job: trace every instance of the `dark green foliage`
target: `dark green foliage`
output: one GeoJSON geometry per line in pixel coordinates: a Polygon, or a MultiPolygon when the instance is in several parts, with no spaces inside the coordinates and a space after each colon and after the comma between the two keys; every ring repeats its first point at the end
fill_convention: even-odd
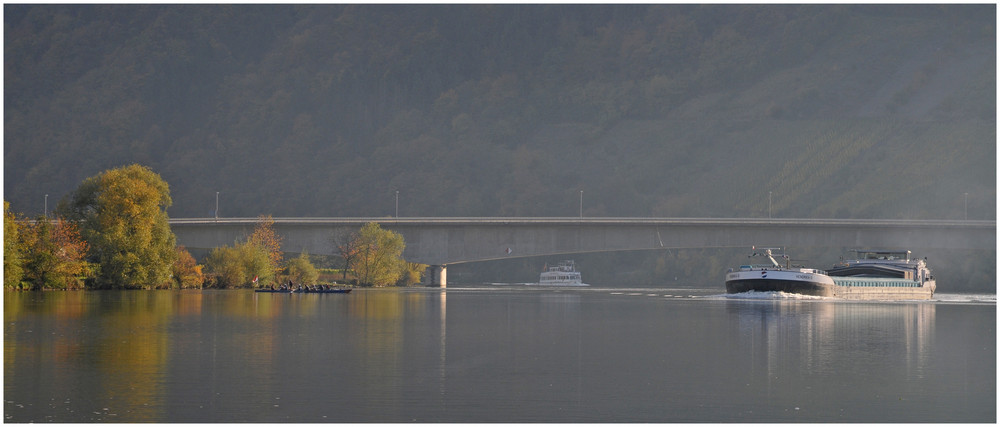
{"type": "Polygon", "coordinates": [[[211,216],[218,190],[222,216],[380,216],[393,214],[396,189],[402,216],[576,215],[578,189],[585,189],[585,215],[644,216],[763,216],[768,191],[779,193],[777,212],[784,216],[959,218],[963,206],[954,197],[970,192],[969,219],[995,219],[996,132],[995,5],[39,5],[5,5],[5,196],[18,206],[39,206],[39,194],[68,192],[86,176],[132,161],[151,165],[171,183],[174,217],[211,216]],[[813,168],[808,157],[825,155],[822,173],[788,169],[782,181],[771,175],[786,168],[813,168]],[[822,150],[819,140],[845,150],[822,150]],[[887,192],[884,182],[906,183],[887,192]]]}

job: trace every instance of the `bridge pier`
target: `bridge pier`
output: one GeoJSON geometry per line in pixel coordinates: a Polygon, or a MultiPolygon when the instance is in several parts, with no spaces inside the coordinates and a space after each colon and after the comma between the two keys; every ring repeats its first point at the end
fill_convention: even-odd
{"type": "Polygon", "coordinates": [[[429,282],[428,286],[433,287],[447,288],[447,265],[433,265],[429,267],[431,273],[429,277],[429,282]]]}

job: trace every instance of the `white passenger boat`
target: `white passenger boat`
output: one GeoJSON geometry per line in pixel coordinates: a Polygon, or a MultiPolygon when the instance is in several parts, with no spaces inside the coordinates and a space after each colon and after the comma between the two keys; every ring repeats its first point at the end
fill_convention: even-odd
{"type": "Polygon", "coordinates": [[[575,262],[571,260],[565,260],[554,266],[547,266],[540,275],[539,285],[546,286],[590,286],[582,282],[582,276],[580,272],[576,270],[575,262]]]}

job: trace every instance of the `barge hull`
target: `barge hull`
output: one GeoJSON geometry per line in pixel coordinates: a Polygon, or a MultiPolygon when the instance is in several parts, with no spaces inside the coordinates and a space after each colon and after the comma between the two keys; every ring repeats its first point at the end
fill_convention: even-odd
{"type": "Polygon", "coordinates": [[[754,279],[744,279],[730,280],[726,281],[726,285],[727,293],[739,293],[751,291],[762,292],[772,292],[776,291],[806,295],[827,297],[834,296],[834,285],[819,282],[809,281],[799,281],[776,279],[752,278],[754,279]]]}
{"type": "Polygon", "coordinates": [[[839,298],[853,300],[930,300],[933,296],[933,290],[925,287],[867,287],[845,286],[837,286],[835,291],[834,296],[839,298]]]}

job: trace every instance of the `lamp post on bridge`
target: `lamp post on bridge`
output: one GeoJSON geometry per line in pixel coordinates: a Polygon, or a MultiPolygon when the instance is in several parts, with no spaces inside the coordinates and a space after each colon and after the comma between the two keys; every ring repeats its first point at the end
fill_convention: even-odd
{"type": "Polygon", "coordinates": [[[216,222],[218,219],[219,199],[219,193],[217,190],[216,195],[216,205],[214,214],[216,222]]]}
{"type": "Polygon", "coordinates": [[[583,209],[583,190],[579,190],[580,197],[579,202],[579,217],[582,218],[583,216],[582,207],[583,209]]]}
{"type": "Polygon", "coordinates": [[[772,202],[771,204],[772,198],[772,193],[773,192],[769,191],[768,206],[768,218],[771,219],[772,217],[772,208],[771,210],[772,202]]]}
{"type": "Polygon", "coordinates": [[[965,192],[964,195],[965,196],[964,201],[964,212],[965,220],[968,220],[968,192],[965,192]]]}
{"type": "Polygon", "coordinates": [[[399,217],[398,212],[398,204],[399,190],[396,190],[395,193],[395,218],[397,218],[399,217]]]}

